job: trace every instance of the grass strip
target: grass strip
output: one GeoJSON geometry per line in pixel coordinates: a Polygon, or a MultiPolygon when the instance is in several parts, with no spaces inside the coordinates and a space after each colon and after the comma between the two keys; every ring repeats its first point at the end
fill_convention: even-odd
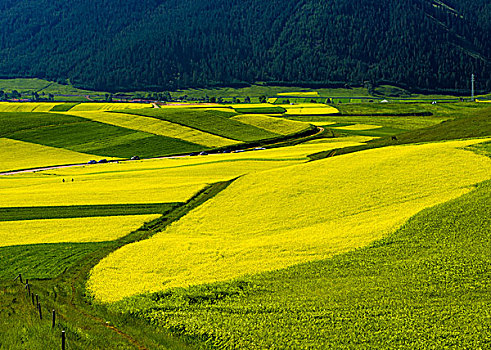
{"type": "Polygon", "coordinates": [[[150,214],[162,214],[168,212],[182,203],[150,203],[148,204],[118,204],[96,205],[57,206],[18,207],[8,207],[0,208],[0,221],[14,221],[23,220],[46,219],[76,218],[81,217],[123,216],[129,215],[150,214]]]}

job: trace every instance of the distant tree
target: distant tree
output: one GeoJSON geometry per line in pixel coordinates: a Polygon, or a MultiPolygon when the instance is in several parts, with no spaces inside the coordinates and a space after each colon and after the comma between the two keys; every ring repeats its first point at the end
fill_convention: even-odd
{"type": "Polygon", "coordinates": [[[216,98],[214,97],[210,97],[209,100],[210,103],[216,103],[216,98]]]}
{"type": "Polygon", "coordinates": [[[12,90],[11,94],[12,98],[16,98],[15,99],[21,98],[21,94],[16,90],[12,90]]]}
{"type": "Polygon", "coordinates": [[[2,100],[6,99],[5,92],[2,90],[0,90],[0,100],[2,100]]]}
{"type": "Polygon", "coordinates": [[[217,100],[218,103],[223,103],[223,98],[222,97],[218,97],[217,100]]]}
{"type": "Polygon", "coordinates": [[[54,95],[50,93],[49,93],[48,97],[49,101],[54,101],[54,95]]]}
{"type": "Polygon", "coordinates": [[[260,96],[259,97],[259,102],[262,103],[266,103],[266,96],[264,95],[260,96]]]}
{"type": "Polygon", "coordinates": [[[251,100],[249,96],[246,96],[244,100],[245,103],[251,103],[251,100]]]}

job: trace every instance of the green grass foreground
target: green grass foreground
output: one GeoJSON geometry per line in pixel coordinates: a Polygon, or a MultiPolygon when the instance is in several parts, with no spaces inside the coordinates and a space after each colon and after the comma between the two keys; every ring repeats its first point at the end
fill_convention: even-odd
{"type": "Polygon", "coordinates": [[[129,316],[137,316],[180,334],[190,336],[212,348],[228,349],[247,348],[282,348],[351,349],[355,348],[402,349],[485,349],[491,347],[491,319],[488,314],[491,304],[491,198],[491,181],[487,181],[472,192],[450,202],[423,211],[411,219],[394,234],[367,247],[323,261],[305,264],[230,282],[188,288],[130,298],[114,305],[114,309],[129,316]]]}
{"type": "Polygon", "coordinates": [[[93,304],[85,295],[85,281],[92,267],[101,259],[111,252],[127,244],[150,237],[226,188],[231,181],[214,183],[205,188],[188,201],[169,210],[160,218],[146,224],[141,228],[118,240],[109,242],[78,244],[47,244],[6,247],[0,248],[0,260],[9,265],[0,272],[0,349],[21,349],[40,350],[61,348],[61,331],[65,330],[67,339],[67,349],[195,349],[187,343],[186,337],[176,337],[167,330],[149,325],[145,321],[112,312],[104,307],[93,304]],[[39,296],[43,318],[41,320],[38,312],[31,302],[32,298],[19,280],[13,280],[20,272],[24,278],[29,278],[31,294],[39,296]],[[51,311],[56,310],[57,318],[55,328],[51,328],[51,311]]]}

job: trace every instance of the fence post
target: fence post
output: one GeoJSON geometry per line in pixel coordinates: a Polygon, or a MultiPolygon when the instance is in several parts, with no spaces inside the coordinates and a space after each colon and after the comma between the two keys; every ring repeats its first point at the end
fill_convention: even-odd
{"type": "Polygon", "coordinates": [[[22,283],[23,283],[21,274],[19,274],[14,280],[15,282],[18,278],[21,284],[22,283]]]}
{"type": "Polygon", "coordinates": [[[62,350],[65,350],[66,348],[66,338],[65,331],[62,331],[62,350]]]}
{"type": "Polygon", "coordinates": [[[35,305],[34,293],[31,294],[32,304],[35,305]]]}
{"type": "Polygon", "coordinates": [[[42,315],[41,304],[38,303],[37,306],[38,304],[38,310],[40,319],[42,320],[42,315]]]}
{"type": "Polygon", "coordinates": [[[55,328],[55,311],[53,308],[52,313],[52,328],[55,328]]]}

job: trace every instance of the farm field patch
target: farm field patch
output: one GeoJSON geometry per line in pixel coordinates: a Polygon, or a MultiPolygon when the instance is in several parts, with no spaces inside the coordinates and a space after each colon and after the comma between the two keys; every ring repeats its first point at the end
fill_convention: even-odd
{"type": "Polygon", "coordinates": [[[283,105],[278,105],[286,109],[285,116],[292,115],[328,115],[335,114],[339,113],[339,110],[335,108],[330,106],[317,103],[300,103],[302,104],[287,105],[289,104],[283,105]]]}
{"type": "Polygon", "coordinates": [[[151,108],[154,106],[149,103],[80,103],[71,108],[70,111],[108,111],[117,110],[134,109],[151,108]]]}
{"type": "Polygon", "coordinates": [[[68,111],[78,104],[80,103],[78,102],[67,102],[65,103],[57,104],[57,105],[52,108],[51,108],[50,112],[64,112],[68,111]]]}
{"type": "Polygon", "coordinates": [[[74,242],[98,242],[114,240],[118,238],[126,235],[143,225],[143,223],[156,219],[160,215],[132,215],[128,216],[100,217],[71,218],[65,219],[21,220],[23,221],[4,221],[0,222],[0,247],[7,246],[49,243],[74,242]]]}
{"type": "Polygon", "coordinates": [[[180,203],[146,203],[144,204],[117,204],[95,205],[49,206],[4,207],[0,209],[0,221],[17,221],[24,220],[47,219],[78,218],[85,217],[122,216],[148,214],[162,214],[177,206],[180,203]]]}
{"type": "Polygon", "coordinates": [[[329,116],[294,116],[288,117],[288,119],[307,122],[310,123],[338,123],[378,125],[385,127],[403,130],[414,130],[438,124],[449,119],[448,117],[430,116],[352,116],[333,115],[329,116]]]}
{"type": "Polygon", "coordinates": [[[381,128],[383,127],[378,125],[360,124],[352,124],[354,125],[342,126],[338,126],[340,127],[333,126],[334,129],[342,130],[355,131],[361,131],[377,129],[381,128]]]}
{"type": "Polygon", "coordinates": [[[38,102],[23,102],[19,103],[11,102],[0,102],[0,112],[47,112],[60,103],[38,102]]]}
{"type": "Polygon", "coordinates": [[[6,246],[0,247],[0,260],[3,264],[0,270],[0,279],[9,279],[21,273],[24,278],[32,279],[35,278],[41,279],[48,278],[54,278],[64,272],[67,268],[83,261],[84,257],[89,254],[100,249],[107,243],[101,242],[95,243],[51,243],[6,246]]]}
{"type": "Polygon", "coordinates": [[[141,131],[151,134],[159,135],[182,140],[207,147],[221,147],[238,143],[238,141],[232,140],[174,123],[159,119],[131,114],[104,112],[82,112],[70,111],[68,114],[107,124],[115,125],[129,129],[141,131]]]}
{"type": "Polygon", "coordinates": [[[311,91],[307,92],[285,92],[277,93],[277,96],[294,96],[311,97],[315,97],[319,96],[319,93],[316,91],[311,91]]]}
{"type": "Polygon", "coordinates": [[[59,148],[63,148],[77,152],[88,153],[104,157],[112,157],[129,158],[135,155],[142,157],[160,156],[164,155],[189,152],[200,150],[202,146],[189,142],[168,137],[120,127],[113,125],[100,123],[83,118],[67,114],[51,113],[0,113],[0,123],[2,136],[13,139],[59,148]]]}
{"type": "Polygon", "coordinates": [[[249,114],[244,115],[239,115],[231,118],[231,119],[263,129],[283,135],[293,134],[305,130],[309,128],[309,124],[307,123],[293,121],[286,119],[276,117],[272,117],[263,115],[249,114]]]}
{"type": "Polygon", "coordinates": [[[469,140],[417,145],[398,146],[364,151],[299,165],[247,175],[235,181],[224,191],[160,233],[147,240],[125,246],[104,259],[93,270],[87,286],[99,301],[112,302],[132,295],[231,279],[241,276],[273,270],[304,262],[322,259],[366,245],[391,233],[413,215],[425,208],[453,199],[469,191],[470,186],[490,178],[491,160],[460,148],[484,141],[469,140]],[[131,271],[140,271],[130,283],[124,276],[131,271]],[[146,262],[154,258],[151,265],[146,262]]]}
{"type": "Polygon", "coordinates": [[[93,155],[76,152],[60,148],[51,147],[22,141],[0,138],[0,172],[13,170],[34,168],[52,165],[74,164],[79,163],[84,163],[93,158],[93,155]]]}
{"type": "Polygon", "coordinates": [[[208,133],[214,134],[229,139],[240,141],[256,141],[262,139],[274,138],[279,136],[279,134],[274,133],[230,119],[230,118],[238,114],[234,112],[228,112],[213,110],[205,110],[197,108],[191,109],[170,109],[163,108],[159,109],[154,109],[134,110],[130,113],[164,120],[170,122],[179,124],[208,133]]]}
{"type": "Polygon", "coordinates": [[[310,154],[329,149],[359,145],[371,138],[365,137],[352,137],[337,139],[326,139],[322,142],[309,143],[288,147],[229,154],[219,154],[195,157],[184,157],[104,164],[44,171],[30,174],[20,174],[0,177],[0,207],[55,206],[121,204],[131,203],[136,204],[153,203],[184,202],[209,183],[228,180],[250,173],[306,162],[310,154]]]}

